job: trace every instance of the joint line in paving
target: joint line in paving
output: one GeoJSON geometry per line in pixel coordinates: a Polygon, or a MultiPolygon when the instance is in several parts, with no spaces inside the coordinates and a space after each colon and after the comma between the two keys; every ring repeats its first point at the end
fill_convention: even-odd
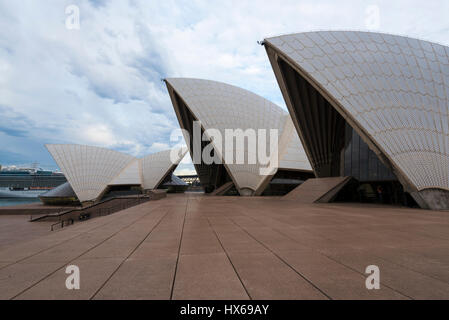
{"type": "MultiPolygon", "coordinates": [[[[276,228],[274,228],[260,221],[255,218],[244,213],[245,216],[273,230],[286,237],[294,242],[306,247],[311,250],[337,263],[338,264],[363,276],[367,275],[363,273],[358,270],[339,261],[330,256],[329,256],[318,250],[293,238],[287,234],[276,228]]],[[[386,284],[381,281],[382,285],[399,294],[412,300],[414,300],[413,298],[402,292],[394,288],[393,288],[386,284]]],[[[332,242],[333,239],[323,237],[324,239],[331,240],[332,242]]],[[[385,260],[381,257],[374,255],[378,258],[385,260]]]]}
{"type": "Polygon", "coordinates": [[[17,294],[13,296],[10,300],[13,300],[30,289],[37,285],[51,276],[63,268],[67,265],[76,260],[85,254],[91,251],[107,241],[119,233],[128,228],[136,222],[146,217],[152,213],[156,208],[154,208],[148,213],[143,216],[138,218],[134,220],[129,224],[125,226],[105,239],[76,257],[63,264],[62,266],[51,272],[39,280],[17,294]]]}
{"type": "Polygon", "coordinates": [[[105,226],[113,222],[119,218],[120,217],[116,217],[113,220],[101,225],[92,228],[82,232],[72,237],[57,243],[57,244],[51,246],[44,249],[40,250],[37,252],[20,259],[2,267],[0,267],[0,271],[2,269],[21,262],[33,257],[48,250],[50,250],[60,245],[62,245],[70,241],[87,233],[89,233],[97,229],[105,226]]]}
{"type": "Polygon", "coordinates": [[[127,260],[131,257],[131,256],[142,244],[150,235],[159,225],[162,221],[168,214],[170,212],[170,208],[159,220],[151,229],[145,236],[131,252],[131,253],[124,258],[119,265],[111,274],[106,280],[96,291],[89,299],[90,300],[94,299],[94,298],[101,290],[107,283],[112,278],[125,262],[127,260]]]}
{"type": "Polygon", "coordinates": [[[185,224],[188,207],[189,202],[189,198],[187,198],[185,210],[184,214],[184,218],[182,227],[177,256],[175,268],[173,278],[171,290],[170,295],[170,300],[173,300],[174,290],[177,273],[178,266],[180,257],[181,248],[183,237],[185,224]]]}
{"type": "Polygon", "coordinates": [[[286,261],[281,257],[262,242],[260,241],[251,234],[232,219],[230,219],[231,221],[247,234],[256,241],[264,247],[274,255],[281,261],[308,283],[330,300],[334,300],[332,298],[321,289],[317,286],[305,276],[298,271],[293,267],[286,261]]]}
{"type": "Polygon", "coordinates": [[[241,284],[244,289],[250,300],[253,300],[249,292],[244,284],[242,279],[239,274],[230,257],[224,246],[221,241],[218,235],[212,225],[209,218],[207,218],[209,224],[219,243],[227,257],[227,258],[235,272],[241,284]]]}

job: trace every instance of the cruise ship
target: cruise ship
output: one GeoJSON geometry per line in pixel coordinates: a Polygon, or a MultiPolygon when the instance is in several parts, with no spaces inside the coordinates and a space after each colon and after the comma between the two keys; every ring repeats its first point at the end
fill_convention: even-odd
{"type": "Polygon", "coordinates": [[[9,168],[0,170],[0,198],[36,198],[40,195],[66,182],[67,181],[64,175],[59,172],[49,171],[40,169],[28,168],[9,168]]]}

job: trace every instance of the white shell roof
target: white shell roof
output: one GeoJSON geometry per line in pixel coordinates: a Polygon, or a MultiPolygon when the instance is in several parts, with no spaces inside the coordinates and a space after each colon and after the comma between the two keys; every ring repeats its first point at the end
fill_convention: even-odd
{"type": "Polygon", "coordinates": [[[134,159],[111,181],[107,184],[110,185],[137,185],[141,184],[141,160],[139,159],[134,159]]]}
{"type": "MultiPolygon", "coordinates": [[[[223,83],[209,80],[182,78],[168,78],[168,83],[184,101],[190,110],[201,123],[205,130],[210,129],[218,129],[224,138],[226,129],[266,129],[268,135],[270,129],[279,129],[279,141],[285,140],[288,147],[283,149],[280,142],[279,162],[281,167],[311,171],[311,167],[300,142],[294,147],[290,146],[292,140],[298,142],[299,138],[295,130],[283,130],[287,123],[293,124],[289,115],[278,106],[260,96],[244,89],[223,83]],[[281,138],[284,133],[288,134],[288,137],[281,138]]],[[[268,177],[259,175],[260,164],[225,164],[239,189],[248,188],[256,191],[268,177]]],[[[226,151],[224,145],[223,155],[226,151]]],[[[245,159],[247,154],[245,149],[245,159]]]]}
{"type": "Polygon", "coordinates": [[[142,184],[144,189],[152,189],[156,188],[164,177],[180,163],[188,151],[187,148],[180,148],[176,149],[163,151],[153,154],[147,156],[141,159],[142,167],[142,184]]]}
{"type": "Polygon", "coordinates": [[[66,144],[56,145],[45,145],[64,174],[81,202],[96,199],[102,192],[113,178],[119,174],[135,157],[112,150],[91,146],[66,144]]]}
{"type": "Polygon", "coordinates": [[[418,190],[429,188],[449,189],[449,106],[448,102],[449,86],[449,48],[438,44],[400,36],[366,32],[315,32],[287,35],[266,39],[265,43],[284,56],[317,86],[333,98],[343,111],[364,130],[376,145],[418,190]]]}
{"type": "Polygon", "coordinates": [[[67,144],[48,144],[46,147],[64,174],[81,202],[96,200],[102,193],[108,185],[142,185],[145,189],[147,185],[154,189],[165,175],[179,163],[188,150],[174,149],[173,153],[179,155],[174,158],[174,162],[171,161],[170,150],[161,152],[148,156],[143,159],[138,159],[130,155],[105,148],[81,145],[67,144]]]}

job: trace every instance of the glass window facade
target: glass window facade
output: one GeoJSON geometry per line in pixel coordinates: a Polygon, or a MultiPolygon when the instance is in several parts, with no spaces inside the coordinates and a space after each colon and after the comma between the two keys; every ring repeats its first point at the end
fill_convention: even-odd
{"type": "Polygon", "coordinates": [[[391,170],[384,165],[378,158],[377,156],[368,146],[348,123],[346,123],[345,132],[345,145],[343,154],[344,160],[344,167],[343,171],[345,176],[351,176],[362,182],[365,181],[396,181],[397,179],[391,170]]]}

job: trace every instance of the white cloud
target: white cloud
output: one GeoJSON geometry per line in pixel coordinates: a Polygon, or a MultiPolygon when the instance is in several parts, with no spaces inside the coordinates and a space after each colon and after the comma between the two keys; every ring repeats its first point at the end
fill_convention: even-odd
{"type": "Polygon", "coordinates": [[[303,0],[261,2],[257,1],[236,1],[216,2],[203,0],[133,1],[24,1],[0,1],[0,117],[4,118],[0,125],[5,127],[0,144],[4,154],[27,155],[32,144],[40,145],[31,151],[48,155],[42,145],[50,142],[87,143],[106,146],[138,156],[142,156],[169,146],[169,133],[178,126],[166,89],[160,78],[176,76],[205,78],[223,81],[251,90],[284,107],[283,101],[264,49],[255,42],[269,36],[286,33],[328,29],[365,30],[365,13],[367,5],[379,5],[381,21],[379,31],[408,35],[449,44],[449,2],[444,0],[417,1],[411,0],[361,2],[354,0],[333,1],[303,0]],[[74,3],[80,6],[81,27],[79,31],[65,29],[65,6],[74,3]]]}
{"type": "Polygon", "coordinates": [[[109,128],[105,125],[101,125],[89,126],[85,127],[87,128],[82,128],[81,132],[82,136],[87,143],[85,144],[94,145],[99,145],[108,146],[113,145],[117,143],[116,139],[109,128]]]}
{"type": "Polygon", "coordinates": [[[155,153],[161,151],[170,149],[170,145],[166,143],[162,143],[157,142],[153,143],[149,150],[151,153],[155,153]]]}

